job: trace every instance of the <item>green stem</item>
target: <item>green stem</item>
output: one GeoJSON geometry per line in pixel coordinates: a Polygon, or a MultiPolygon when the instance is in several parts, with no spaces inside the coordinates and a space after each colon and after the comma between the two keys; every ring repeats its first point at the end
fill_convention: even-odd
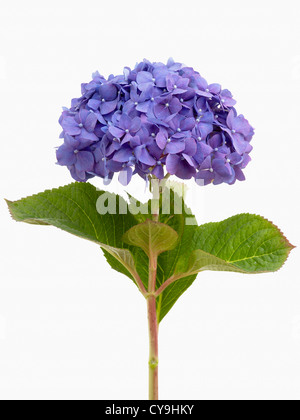
{"type": "Polygon", "coordinates": [[[156,286],[157,264],[157,255],[150,253],[149,260],[149,272],[148,291],[149,293],[147,297],[148,320],[149,334],[149,400],[158,400],[158,324],[156,306],[156,298],[155,294],[156,286]]]}
{"type": "Polygon", "coordinates": [[[148,311],[149,338],[149,400],[158,400],[158,326],[156,308],[156,299],[154,295],[149,296],[147,301],[148,311]]]}
{"type": "Polygon", "coordinates": [[[135,272],[131,272],[138,287],[138,288],[144,297],[147,297],[147,291],[139,275],[135,272]]]}
{"type": "MultiPolygon", "coordinates": [[[[159,297],[166,288],[171,284],[180,279],[184,277],[183,273],[178,275],[174,275],[167,280],[156,290],[155,295],[157,297],[159,297]]],[[[197,273],[191,272],[190,275],[195,274],[197,273]]]]}
{"type": "MultiPolygon", "coordinates": [[[[149,400],[158,400],[158,325],[158,321],[156,299],[156,287],[157,265],[157,260],[158,256],[150,252],[149,259],[149,275],[147,301],[148,318],[149,334],[149,400]]],[[[153,194],[153,200],[157,201],[155,210],[153,211],[152,218],[154,222],[159,222],[159,206],[160,196],[163,192],[160,184],[158,190],[154,192],[152,182],[153,178],[150,176],[150,190],[153,194]],[[158,193],[158,197],[154,196],[158,193]]]]}

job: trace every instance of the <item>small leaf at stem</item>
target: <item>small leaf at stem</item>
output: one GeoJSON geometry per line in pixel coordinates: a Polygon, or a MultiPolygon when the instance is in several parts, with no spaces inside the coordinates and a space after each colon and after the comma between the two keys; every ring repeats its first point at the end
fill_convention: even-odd
{"type": "Polygon", "coordinates": [[[175,247],[178,240],[178,234],[169,226],[165,224],[148,220],[145,222],[137,225],[133,227],[127,232],[123,235],[123,240],[130,245],[136,246],[142,248],[149,258],[152,256],[157,256],[164,252],[172,249],[175,247]]]}
{"type": "Polygon", "coordinates": [[[188,265],[184,270],[183,268],[186,263],[185,259],[179,259],[178,264],[176,268],[176,274],[183,272],[184,276],[189,275],[196,274],[202,271],[208,270],[213,271],[230,271],[234,272],[245,273],[245,271],[216,257],[205,252],[199,249],[192,252],[188,261],[188,265]]]}
{"type": "Polygon", "coordinates": [[[136,269],[134,259],[130,251],[126,249],[121,249],[109,246],[104,244],[100,244],[102,249],[109,253],[112,256],[132,275],[133,279],[137,282],[140,289],[142,293],[146,293],[146,290],[143,285],[139,278],[139,276],[136,269]]]}

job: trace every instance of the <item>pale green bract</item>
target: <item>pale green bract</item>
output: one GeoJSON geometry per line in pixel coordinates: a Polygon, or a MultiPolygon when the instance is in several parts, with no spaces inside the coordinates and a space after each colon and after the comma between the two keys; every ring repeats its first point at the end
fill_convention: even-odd
{"type": "Polygon", "coordinates": [[[166,251],[168,251],[174,248],[178,240],[178,234],[169,226],[165,224],[152,221],[148,219],[148,220],[133,227],[123,235],[123,240],[130,245],[137,246],[143,249],[143,250],[149,258],[152,253],[157,256],[166,251]]]}

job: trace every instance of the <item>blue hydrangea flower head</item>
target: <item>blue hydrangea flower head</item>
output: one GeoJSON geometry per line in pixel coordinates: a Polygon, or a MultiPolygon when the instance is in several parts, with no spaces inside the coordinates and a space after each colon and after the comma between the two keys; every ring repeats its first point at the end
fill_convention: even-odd
{"type": "Polygon", "coordinates": [[[126,186],[136,174],[145,179],[151,176],[162,179],[168,174],[184,179],[194,178],[199,185],[218,184],[225,183],[230,184],[245,180],[243,170],[251,160],[249,155],[252,150],[251,141],[255,131],[244,116],[238,114],[235,108],[236,103],[230,91],[222,88],[219,84],[209,84],[196,70],[170,59],[167,64],[150,62],[146,60],[136,65],[133,70],[126,67],[123,74],[118,76],[111,75],[106,79],[97,72],[93,74],[92,81],[81,85],[81,97],[72,100],[70,109],[64,108],[59,121],[63,130],[61,136],[63,143],[57,150],[57,161],[59,165],[66,166],[75,180],[82,182],[96,176],[108,182],[117,174],[121,183],[126,186]]]}

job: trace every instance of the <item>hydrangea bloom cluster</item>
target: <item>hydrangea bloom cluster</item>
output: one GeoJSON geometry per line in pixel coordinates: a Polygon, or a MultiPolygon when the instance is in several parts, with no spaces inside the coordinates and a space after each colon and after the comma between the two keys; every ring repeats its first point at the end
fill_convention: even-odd
{"type": "Polygon", "coordinates": [[[135,69],[125,68],[123,75],[104,78],[97,72],[90,83],[82,84],[82,97],[72,100],[70,109],[64,109],[59,122],[63,129],[61,136],[65,142],[57,149],[57,160],[59,165],[67,166],[75,180],[83,182],[96,175],[109,182],[115,173],[119,173],[119,181],[126,186],[136,173],[146,180],[150,174],[161,180],[168,174],[175,175],[182,179],[190,179],[194,177],[197,183],[204,185],[225,183],[232,184],[237,180],[245,180],[243,170],[251,160],[249,154],[253,147],[249,144],[255,132],[243,115],[238,115],[234,107],[236,103],[230,91],[221,88],[220,84],[210,84],[194,70],[170,59],[166,65],[161,63],[152,63],[146,60],[136,65],[135,69]]]}

